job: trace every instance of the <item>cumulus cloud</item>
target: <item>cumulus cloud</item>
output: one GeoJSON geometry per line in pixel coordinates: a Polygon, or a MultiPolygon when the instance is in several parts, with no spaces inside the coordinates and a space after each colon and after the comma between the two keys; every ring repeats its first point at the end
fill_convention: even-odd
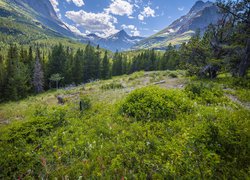
{"type": "Polygon", "coordinates": [[[126,29],[130,30],[130,31],[133,37],[134,36],[140,36],[140,31],[138,31],[137,27],[136,27],[133,25],[127,25],[123,24],[121,27],[124,29],[126,29]]]}
{"type": "Polygon", "coordinates": [[[76,6],[80,7],[84,5],[85,4],[83,0],[66,0],[69,4],[69,2],[73,2],[76,6]]]}
{"type": "Polygon", "coordinates": [[[75,23],[77,27],[82,27],[86,30],[92,32],[98,33],[100,36],[105,37],[106,37],[119,31],[115,28],[114,24],[117,23],[117,19],[109,14],[105,13],[89,13],[82,10],[79,11],[70,11],[66,12],[65,16],[71,20],[75,23]]]}
{"type": "Polygon", "coordinates": [[[142,21],[143,21],[145,17],[155,17],[155,11],[148,6],[143,8],[145,9],[138,15],[138,19],[142,21]]]}
{"type": "Polygon", "coordinates": [[[133,13],[133,5],[130,3],[124,0],[112,0],[112,2],[107,9],[104,10],[108,13],[110,13],[115,15],[124,16],[124,15],[131,16],[133,13]]]}
{"type": "Polygon", "coordinates": [[[55,11],[58,12],[60,11],[58,7],[59,3],[58,4],[58,0],[50,0],[51,3],[55,11]]]}

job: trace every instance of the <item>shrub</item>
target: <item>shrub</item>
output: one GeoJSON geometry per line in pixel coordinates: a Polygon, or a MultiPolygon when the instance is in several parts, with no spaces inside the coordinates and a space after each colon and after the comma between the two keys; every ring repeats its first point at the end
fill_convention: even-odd
{"type": "Polygon", "coordinates": [[[178,76],[178,72],[172,71],[174,72],[170,72],[170,74],[168,76],[172,78],[177,78],[178,76]]]}
{"type": "Polygon", "coordinates": [[[223,91],[221,87],[213,83],[194,82],[189,84],[185,87],[185,90],[191,99],[194,99],[200,102],[207,104],[215,104],[222,103],[227,101],[227,98],[223,96],[223,91]]]}
{"type": "Polygon", "coordinates": [[[241,88],[245,88],[250,89],[250,79],[239,78],[235,78],[233,81],[233,86],[235,86],[241,88]]]}
{"type": "Polygon", "coordinates": [[[80,111],[84,111],[90,109],[91,105],[91,101],[89,97],[87,96],[81,96],[80,99],[80,111]]]}
{"type": "Polygon", "coordinates": [[[125,87],[120,83],[116,83],[112,82],[112,83],[102,85],[101,88],[101,89],[105,90],[116,89],[121,89],[125,87]]]}
{"type": "Polygon", "coordinates": [[[127,97],[123,103],[120,108],[120,112],[127,116],[136,118],[138,120],[145,120],[143,121],[152,120],[156,120],[169,118],[172,119],[179,113],[186,112],[191,109],[190,102],[183,92],[176,90],[168,90],[164,89],[154,86],[150,86],[144,88],[138,89],[134,91],[127,97]]]}

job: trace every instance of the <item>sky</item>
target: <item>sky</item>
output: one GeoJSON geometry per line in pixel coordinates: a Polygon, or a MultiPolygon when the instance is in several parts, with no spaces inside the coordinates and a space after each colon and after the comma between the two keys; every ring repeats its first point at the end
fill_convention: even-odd
{"type": "Polygon", "coordinates": [[[188,13],[188,12],[197,0],[50,0],[59,18],[76,34],[83,35],[94,33],[102,37],[107,37],[123,29],[130,35],[147,37],[165,28],[178,18],[188,13]]]}

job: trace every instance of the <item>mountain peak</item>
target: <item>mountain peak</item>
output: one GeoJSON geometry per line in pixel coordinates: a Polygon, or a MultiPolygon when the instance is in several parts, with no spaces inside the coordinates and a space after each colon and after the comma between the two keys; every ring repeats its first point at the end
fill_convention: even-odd
{"type": "Polygon", "coordinates": [[[116,35],[121,36],[128,36],[128,35],[124,29],[120,30],[117,34],[116,32],[116,35]]]}
{"type": "Polygon", "coordinates": [[[190,13],[194,12],[195,13],[200,11],[206,7],[214,5],[213,4],[213,3],[209,1],[205,2],[201,0],[200,0],[196,1],[196,2],[192,8],[191,7],[190,13]]]}
{"type": "Polygon", "coordinates": [[[87,37],[98,38],[100,37],[98,36],[94,33],[91,33],[87,35],[87,37]]]}

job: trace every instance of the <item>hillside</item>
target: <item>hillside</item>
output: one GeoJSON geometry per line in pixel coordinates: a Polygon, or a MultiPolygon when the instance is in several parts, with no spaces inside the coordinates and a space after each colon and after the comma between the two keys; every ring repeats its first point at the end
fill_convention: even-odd
{"type": "Polygon", "coordinates": [[[45,0],[40,0],[35,3],[33,1],[27,0],[18,1],[12,0],[0,0],[0,39],[1,37],[0,47],[5,50],[8,45],[15,43],[28,46],[36,43],[40,41],[46,42],[50,44],[56,44],[64,42],[65,44],[74,47],[76,46],[73,44],[78,44],[78,47],[84,47],[77,38],[58,18],[52,6],[49,1],[45,0]]]}
{"type": "MultiPolygon", "coordinates": [[[[140,72],[127,76],[117,77],[111,80],[94,82],[74,88],[49,92],[18,102],[0,104],[0,119],[1,123],[0,140],[0,178],[42,178],[69,177],[74,179],[83,178],[110,178],[114,179],[127,178],[147,178],[160,179],[164,177],[184,177],[188,179],[192,177],[216,178],[225,177],[247,177],[247,167],[249,155],[247,148],[248,131],[250,115],[249,102],[249,89],[240,89],[223,77],[214,82],[205,82],[203,91],[207,93],[196,94],[191,88],[198,87],[201,81],[195,80],[190,84],[188,78],[184,76],[184,72],[140,72]],[[165,112],[177,111],[180,113],[161,119],[148,117],[143,120],[136,119],[122,110],[128,102],[132,103],[129,98],[135,97],[136,93],[146,93],[144,98],[151,98],[152,94],[146,94],[152,91],[163,92],[171,99],[165,99],[173,109],[165,112]],[[57,104],[57,95],[65,98],[65,104],[61,105],[57,104]],[[83,112],[79,111],[79,100],[83,102],[83,112]],[[173,103],[182,103],[178,108],[173,103]],[[233,92],[246,92],[240,95],[233,92]],[[231,162],[237,157],[238,162],[231,162]],[[147,89],[139,89],[148,85],[147,89]],[[154,87],[148,86],[160,83],[154,87]],[[162,89],[155,88],[159,85],[162,89]],[[185,110],[185,106],[190,108],[185,110]],[[241,100],[242,104],[238,104],[241,100]]],[[[154,108],[151,112],[152,117],[160,115],[162,104],[158,107],[153,107],[148,104],[147,108],[154,108]]],[[[142,98],[141,104],[136,104],[142,109],[136,113],[144,113],[144,103],[142,98]]]]}
{"type": "Polygon", "coordinates": [[[212,3],[208,1],[206,2],[201,1],[197,1],[187,14],[174,21],[171,25],[152,36],[145,39],[141,41],[132,48],[136,49],[149,48],[162,49],[166,49],[169,44],[176,45],[180,45],[183,43],[188,41],[194,34],[197,29],[200,29],[202,35],[204,33],[207,28],[210,24],[216,24],[220,18],[221,16],[219,13],[219,9],[212,3]]]}

